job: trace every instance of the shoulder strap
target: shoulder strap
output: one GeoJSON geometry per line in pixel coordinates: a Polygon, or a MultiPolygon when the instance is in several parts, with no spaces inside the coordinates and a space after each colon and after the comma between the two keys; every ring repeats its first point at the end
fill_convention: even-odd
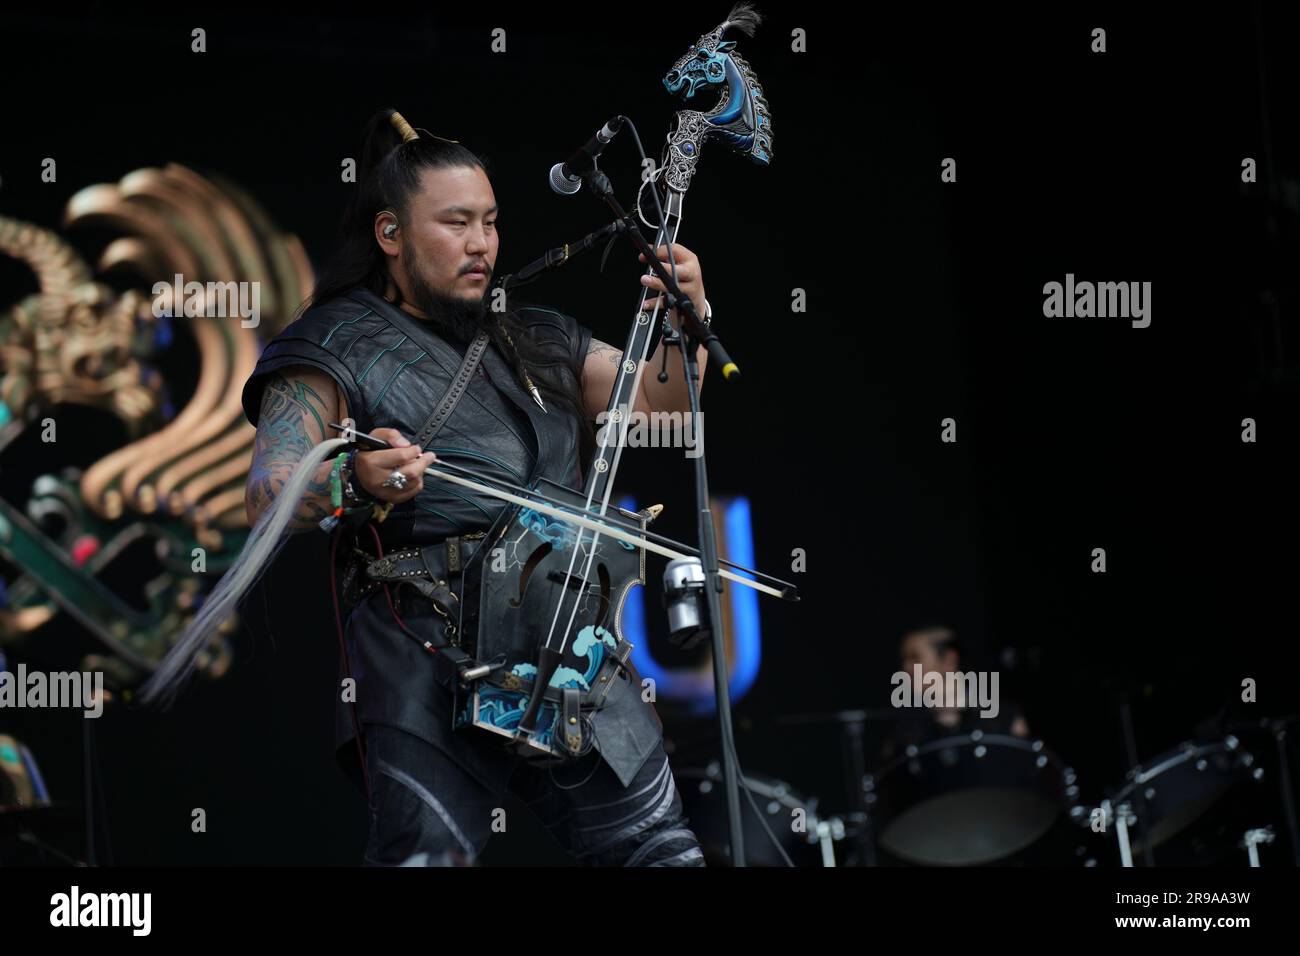
{"type": "Polygon", "coordinates": [[[480,331],[468,348],[461,364],[451,384],[441,400],[420,430],[416,444],[423,451],[438,432],[457,406],[476,369],[489,341],[488,333],[480,331]]]}

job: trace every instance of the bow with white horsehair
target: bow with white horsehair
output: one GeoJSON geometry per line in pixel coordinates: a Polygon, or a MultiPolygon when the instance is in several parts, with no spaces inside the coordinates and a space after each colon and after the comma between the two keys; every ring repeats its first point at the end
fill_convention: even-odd
{"type": "MultiPolygon", "coordinates": [[[[354,438],[327,439],[314,447],[301,460],[271,504],[260,516],[238,557],[204,601],[188,627],[141,688],[139,698],[145,704],[170,703],[193,670],[195,660],[267,569],[293,532],[289,526],[320,464],[350,447],[361,446],[374,450],[392,447],[389,443],[365,432],[347,430],[333,422],[331,426],[354,438]]],[[[423,474],[516,505],[525,506],[670,559],[698,557],[697,549],[629,523],[580,511],[570,505],[535,491],[440,461],[426,469],[423,474]]],[[[720,563],[734,570],[720,570],[722,576],[738,584],[790,601],[799,601],[796,585],[720,558],[720,563]]]]}

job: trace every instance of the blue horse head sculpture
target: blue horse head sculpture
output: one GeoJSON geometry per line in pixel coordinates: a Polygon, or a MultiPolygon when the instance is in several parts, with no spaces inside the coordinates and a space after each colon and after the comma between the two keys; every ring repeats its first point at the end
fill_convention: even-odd
{"type": "Polygon", "coordinates": [[[761,165],[768,165],[772,157],[772,131],[770,113],[761,87],[750,66],[736,51],[735,41],[723,40],[724,33],[732,27],[751,37],[762,18],[747,2],[733,7],[727,19],[711,32],[701,36],[674,65],[664,78],[665,89],[687,101],[693,100],[698,92],[714,88],[719,94],[716,104],[707,112],[681,110],[677,128],[669,137],[666,179],[671,188],[685,190],[705,139],[718,139],[734,151],[761,165]]]}

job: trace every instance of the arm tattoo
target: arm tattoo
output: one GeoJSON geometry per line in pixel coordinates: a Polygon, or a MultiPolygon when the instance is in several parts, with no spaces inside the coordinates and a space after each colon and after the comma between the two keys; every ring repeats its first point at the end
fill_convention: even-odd
{"type": "Polygon", "coordinates": [[[622,351],[598,340],[592,339],[589,346],[588,355],[596,354],[605,356],[616,366],[621,363],[623,356],[622,351]]]}
{"type": "MultiPolygon", "coordinates": [[[[616,368],[622,364],[624,357],[624,352],[608,344],[593,338],[590,342],[587,355],[604,355],[616,368]]],[[[638,387],[638,392],[645,405],[645,409],[651,409],[653,406],[646,388],[647,381],[643,376],[638,387]]]]}
{"type": "MultiPolygon", "coordinates": [[[[323,414],[332,416],[334,411],[326,400],[307,383],[297,380],[290,381],[278,373],[273,373],[264,389],[248,484],[247,501],[251,511],[259,515],[282,489],[293,469],[306,453],[326,437],[323,414]]],[[[329,462],[325,462],[308,485],[307,493],[299,504],[291,524],[296,531],[313,527],[329,513],[329,462]]]]}

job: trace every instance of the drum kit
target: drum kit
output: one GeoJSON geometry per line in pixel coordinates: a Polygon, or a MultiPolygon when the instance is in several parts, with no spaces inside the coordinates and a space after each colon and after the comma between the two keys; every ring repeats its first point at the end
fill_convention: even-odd
{"type": "MultiPolygon", "coordinates": [[[[1189,739],[1132,767],[1121,781],[1085,798],[1074,770],[1041,740],[974,731],[909,746],[874,773],[855,774],[853,760],[848,765],[862,788],[848,787],[850,810],[838,815],[823,814],[820,800],[770,776],[749,772],[744,779],[750,797],[741,801],[748,866],[1233,866],[1296,865],[1283,846],[1298,854],[1294,803],[1286,750],[1287,719],[1235,725],[1217,736],[1189,739]],[[1271,855],[1260,850],[1281,837],[1271,855]]],[[[700,840],[710,864],[728,863],[726,813],[717,763],[674,770],[690,824],[700,840]]],[[[847,711],[782,719],[783,724],[836,722],[845,728],[846,751],[857,751],[856,768],[860,768],[864,722],[891,716],[889,712],[847,711]]]]}

